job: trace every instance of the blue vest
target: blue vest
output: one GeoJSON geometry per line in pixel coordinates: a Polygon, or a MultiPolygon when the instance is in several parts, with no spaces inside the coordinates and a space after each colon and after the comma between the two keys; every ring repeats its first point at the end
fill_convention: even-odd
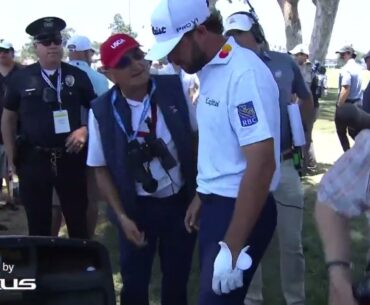
{"type": "MultiPolygon", "coordinates": [[[[153,75],[152,77],[156,84],[156,89],[152,98],[161,110],[166,124],[177,149],[181,170],[185,183],[189,203],[195,194],[196,178],[196,156],[193,146],[193,138],[194,134],[191,128],[187,103],[183,91],[181,81],[177,75],[153,75]]],[[[119,89],[115,86],[104,94],[96,99],[92,103],[92,109],[99,125],[103,150],[107,165],[114,184],[118,191],[124,210],[130,217],[135,218],[136,210],[135,202],[137,196],[133,174],[129,169],[127,154],[128,140],[126,135],[117,123],[113,113],[111,99],[113,91],[119,89]]],[[[133,129],[127,126],[127,116],[132,115],[127,101],[119,94],[117,94],[116,108],[127,131],[133,129]]]]}

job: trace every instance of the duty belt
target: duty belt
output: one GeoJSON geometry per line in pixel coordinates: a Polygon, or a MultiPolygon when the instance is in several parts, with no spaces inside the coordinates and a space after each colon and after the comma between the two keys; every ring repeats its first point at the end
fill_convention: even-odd
{"type": "Polygon", "coordinates": [[[57,174],[57,160],[60,159],[65,151],[65,148],[55,147],[57,148],[52,148],[36,146],[35,145],[34,150],[37,152],[48,154],[50,157],[51,168],[55,177],[57,174]]]}

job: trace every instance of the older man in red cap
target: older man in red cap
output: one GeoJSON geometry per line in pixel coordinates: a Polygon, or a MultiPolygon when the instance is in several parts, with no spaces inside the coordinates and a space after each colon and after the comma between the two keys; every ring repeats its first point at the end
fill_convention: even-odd
{"type": "Polygon", "coordinates": [[[93,101],[89,116],[89,143],[87,164],[94,168],[101,193],[114,212],[114,219],[118,227],[120,236],[121,270],[123,281],[123,289],[121,295],[121,304],[130,305],[149,305],[148,291],[153,260],[158,246],[163,276],[162,285],[162,304],[171,304],[184,305],[188,303],[186,289],[196,235],[186,232],[184,221],[186,211],[195,194],[195,179],[196,165],[192,139],[194,132],[191,126],[187,101],[184,95],[180,79],[177,75],[165,75],[149,76],[149,66],[137,41],[125,34],[115,34],[107,39],[101,46],[101,58],[106,74],[115,84],[110,90],[93,101]]]}

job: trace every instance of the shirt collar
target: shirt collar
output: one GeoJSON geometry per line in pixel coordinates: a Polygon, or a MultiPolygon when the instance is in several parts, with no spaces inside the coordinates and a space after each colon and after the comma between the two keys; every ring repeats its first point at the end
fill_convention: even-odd
{"type": "Polygon", "coordinates": [[[70,59],[69,64],[79,67],[89,67],[89,64],[88,66],[87,62],[80,60],[71,60],[70,59]]]}
{"type": "Polygon", "coordinates": [[[238,46],[233,37],[229,37],[227,41],[226,42],[217,53],[213,58],[206,66],[223,64],[226,65],[230,61],[235,50],[238,46]]]}
{"type": "Polygon", "coordinates": [[[265,62],[270,61],[271,61],[271,57],[268,53],[267,51],[263,50],[261,50],[258,54],[258,55],[261,59],[261,60],[265,62]]]}

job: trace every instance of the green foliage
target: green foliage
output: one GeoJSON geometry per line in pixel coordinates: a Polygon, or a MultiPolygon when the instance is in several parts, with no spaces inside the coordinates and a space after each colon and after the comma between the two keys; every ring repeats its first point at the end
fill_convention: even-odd
{"type": "Polygon", "coordinates": [[[136,36],[137,38],[137,33],[133,31],[130,24],[127,24],[125,23],[121,14],[118,13],[114,15],[113,22],[109,25],[109,29],[110,29],[112,34],[119,33],[124,33],[129,35],[135,38],[136,36]]]}
{"type": "Polygon", "coordinates": [[[97,51],[101,50],[100,49],[100,47],[102,43],[101,42],[93,41],[92,44],[93,49],[97,51]]]}
{"type": "Polygon", "coordinates": [[[76,31],[72,28],[70,27],[65,28],[62,32],[61,30],[61,33],[63,41],[63,46],[65,46],[69,39],[74,35],[75,35],[76,31]]]}
{"type": "Polygon", "coordinates": [[[37,58],[33,44],[32,38],[30,37],[29,41],[23,45],[21,50],[20,55],[19,61],[23,63],[24,62],[27,60],[31,60],[36,61],[37,59],[37,58]]]}

